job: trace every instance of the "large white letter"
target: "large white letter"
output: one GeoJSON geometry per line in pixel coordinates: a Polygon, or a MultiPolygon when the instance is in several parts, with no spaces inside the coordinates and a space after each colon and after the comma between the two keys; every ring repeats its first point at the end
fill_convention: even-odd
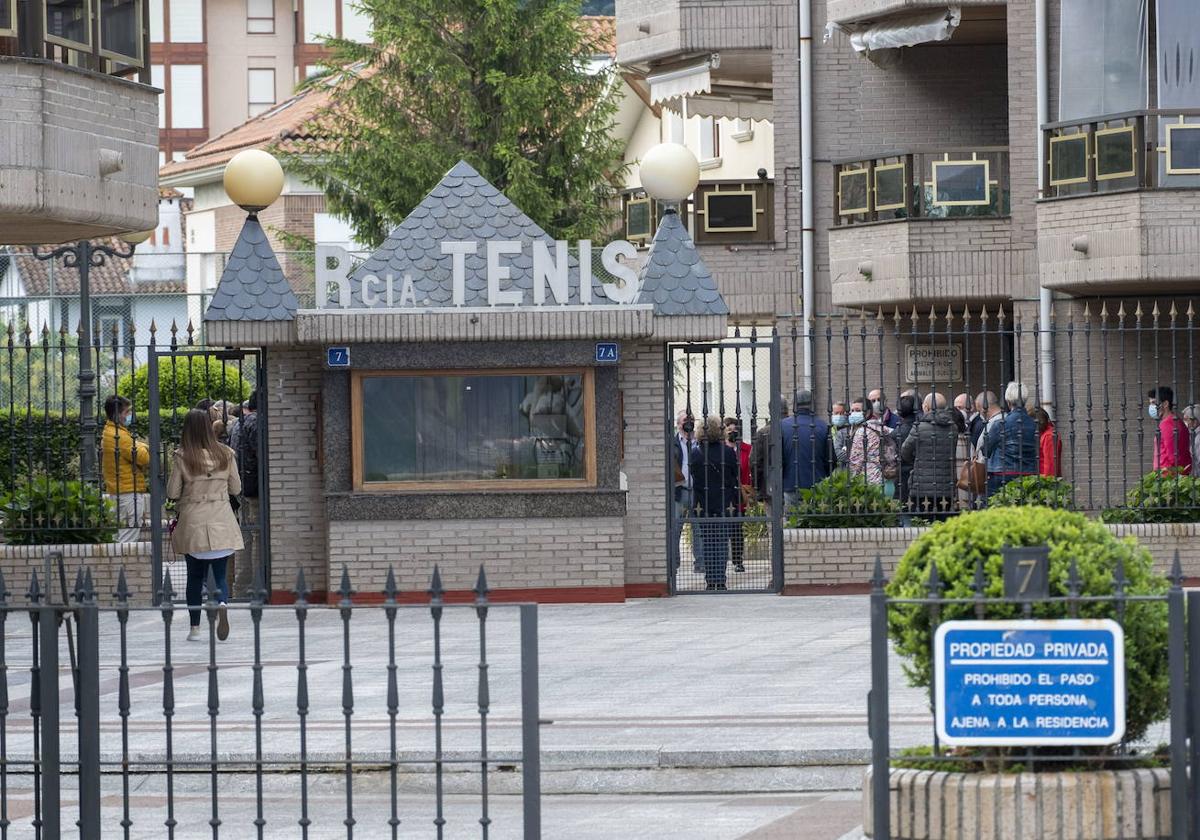
{"type": "Polygon", "coordinates": [[[608,298],[616,303],[629,305],[636,304],[640,296],[640,281],[637,273],[632,267],[620,261],[617,257],[623,257],[629,261],[637,258],[637,249],[632,243],[622,240],[614,240],[605,247],[602,253],[602,265],[607,272],[622,282],[621,286],[610,283],[602,284],[602,288],[608,298]]]}
{"type": "Polygon", "coordinates": [[[363,277],[361,288],[361,295],[362,301],[365,307],[376,307],[379,301],[378,293],[375,288],[377,284],[381,284],[385,282],[373,274],[363,277]]]}
{"type": "Polygon", "coordinates": [[[547,244],[541,241],[535,241],[533,254],[534,290],[533,288],[534,304],[541,306],[545,299],[545,285],[549,283],[551,293],[556,303],[562,305],[569,303],[569,268],[568,245],[566,241],[555,241],[556,255],[551,258],[547,244]]]}
{"type": "Polygon", "coordinates": [[[343,308],[348,308],[351,303],[351,292],[346,276],[349,263],[349,253],[341,247],[328,245],[317,245],[315,249],[316,269],[316,301],[318,309],[329,308],[329,289],[331,285],[337,285],[337,304],[343,308]]]}
{"type": "Polygon", "coordinates": [[[488,302],[491,306],[508,304],[519,305],[524,302],[524,292],[519,289],[500,290],[500,281],[511,278],[511,268],[500,264],[500,256],[520,254],[522,250],[521,243],[512,241],[488,241],[487,246],[487,268],[488,302]]]}
{"type": "Polygon", "coordinates": [[[592,253],[590,240],[579,240],[579,252],[580,282],[579,295],[581,304],[587,305],[591,303],[592,297],[592,253]]]}
{"type": "Polygon", "coordinates": [[[453,255],[452,269],[453,275],[453,284],[452,303],[456,306],[462,306],[465,302],[465,255],[477,253],[477,243],[473,241],[443,241],[441,245],[441,253],[453,255]]]}

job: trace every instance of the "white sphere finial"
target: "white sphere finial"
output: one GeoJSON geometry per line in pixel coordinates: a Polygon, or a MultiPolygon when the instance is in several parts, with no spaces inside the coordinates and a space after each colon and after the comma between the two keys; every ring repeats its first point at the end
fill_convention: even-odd
{"type": "Polygon", "coordinates": [[[275,201],[281,193],[284,185],[284,173],[280,164],[272,155],[259,149],[247,149],[234,156],[226,166],[224,173],[224,187],[228,196],[235,204],[252,213],[262,210],[275,201]]]}
{"type": "Polygon", "coordinates": [[[700,166],[696,157],[686,146],[676,143],[662,143],[652,148],[643,156],[640,167],[641,185],[649,196],[658,200],[675,202],[684,200],[694,192],[700,180],[700,166]]]}

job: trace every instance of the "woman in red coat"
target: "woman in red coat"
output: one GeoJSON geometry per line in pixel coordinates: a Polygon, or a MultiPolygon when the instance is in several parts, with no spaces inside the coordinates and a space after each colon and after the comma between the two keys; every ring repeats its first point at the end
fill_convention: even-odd
{"type": "Polygon", "coordinates": [[[1062,443],[1061,437],[1057,435],[1054,424],[1045,410],[1040,407],[1035,407],[1031,413],[1036,423],[1039,439],[1039,475],[1049,477],[1061,477],[1061,465],[1062,443]]]}
{"type": "MultiPolygon", "coordinates": [[[[746,515],[746,502],[752,491],[752,476],[750,462],[752,446],[741,439],[741,422],[734,417],[726,417],[723,422],[727,444],[737,453],[739,465],[740,500],[736,515],[741,516],[746,515]]],[[[739,524],[732,529],[731,538],[731,557],[735,571],[744,572],[744,528],[739,524]]]]}

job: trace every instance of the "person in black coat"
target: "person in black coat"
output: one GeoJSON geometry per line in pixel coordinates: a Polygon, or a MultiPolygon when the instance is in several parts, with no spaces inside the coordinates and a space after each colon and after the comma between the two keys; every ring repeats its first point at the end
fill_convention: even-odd
{"type": "Polygon", "coordinates": [[[700,542],[700,557],[708,590],[722,590],[726,589],[726,570],[731,529],[739,527],[740,523],[721,520],[736,515],[740,498],[739,463],[737,453],[725,444],[723,426],[720,416],[705,417],[698,444],[691,453],[689,470],[693,484],[693,497],[700,542]]]}

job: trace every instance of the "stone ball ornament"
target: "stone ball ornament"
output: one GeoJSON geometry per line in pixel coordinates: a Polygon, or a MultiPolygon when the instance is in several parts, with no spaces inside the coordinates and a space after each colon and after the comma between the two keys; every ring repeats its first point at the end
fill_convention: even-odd
{"type": "Polygon", "coordinates": [[[226,166],[224,173],[224,187],[227,194],[234,203],[251,213],[264,209],[275,201],[281,193],[284,185],[284,172],[278,161],[267,152],[257,149],[250,149],[237,153],[226,166]]]}
{"type": "Polygon", "coordinates": [[[663,201],[679,202],[685,199],[695,191],[700,179],[700,168],[698,159],[686,146],[676,143],[662,143],[650,149],[641,159],[640,172],[642,187],[650,197],[663,201]]]}
{"type": "Polygon", "coordinates": [[[130,231],[119,235],[119,239],[129,245],[136,246],[141,244],[148,240],[154,232],[153,228],[141,231],[130,231]]]}

